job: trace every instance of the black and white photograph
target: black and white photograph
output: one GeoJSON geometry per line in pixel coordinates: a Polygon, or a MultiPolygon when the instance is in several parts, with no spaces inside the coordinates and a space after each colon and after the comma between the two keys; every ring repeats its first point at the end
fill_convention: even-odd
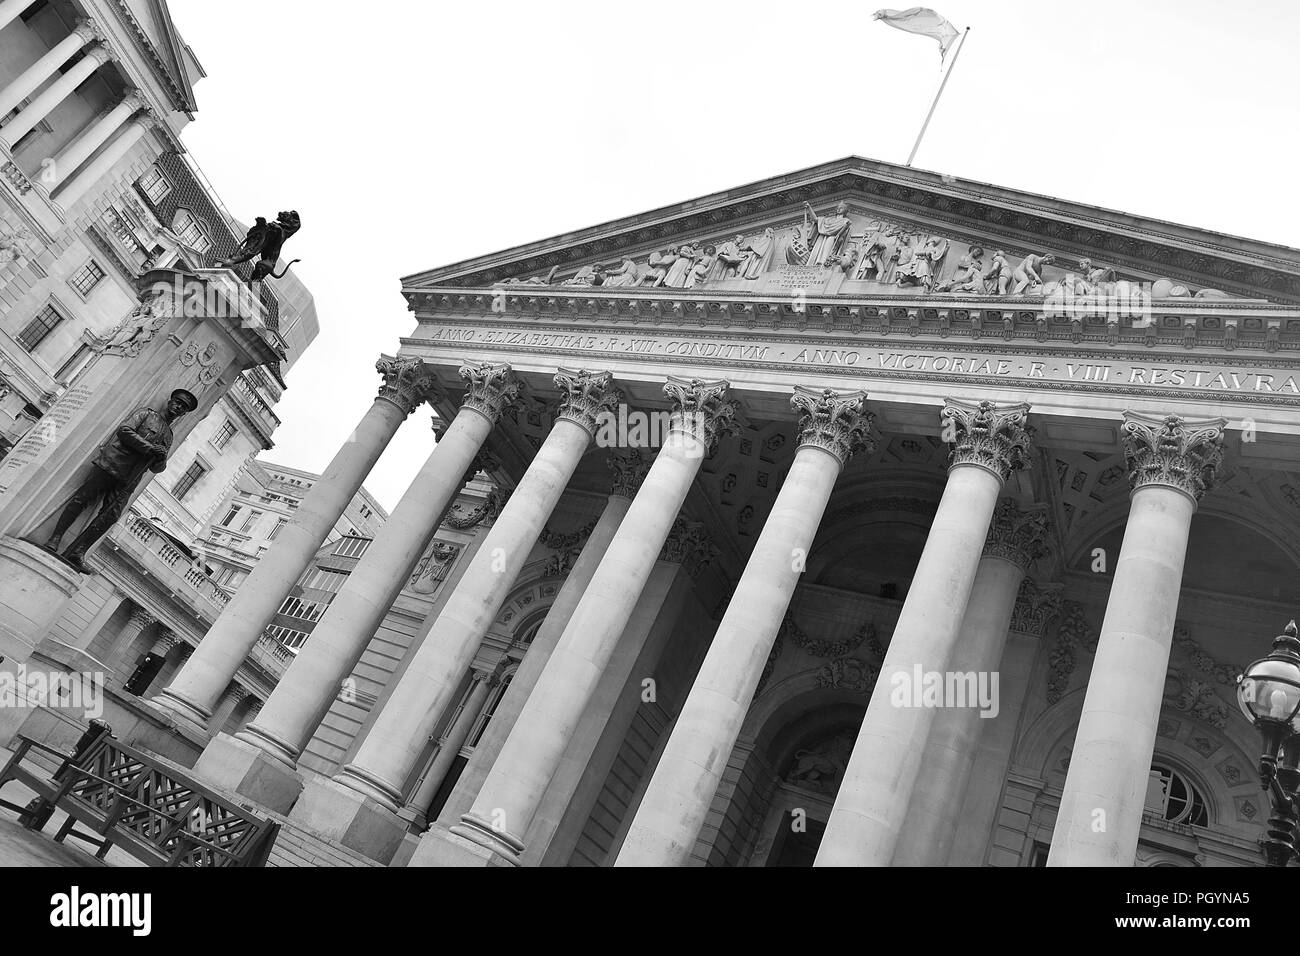
{"type": "MultiPolygon", "coordinates": [[[[152,868],[256,868],[203,883],[228,908],[295,892],[309,908],[362,881],[377,893],[560,893],[579,873],[505,889],[510,869],[895,868],[874,903],[922,895],[1077,894],[1096,929],[1143,944],[1174,928],[1233,946],[1287,912],[1259,895],[1300,859],[1300,207],[1299,6],[1287,0],[953,0],[899,10],[852,3],[336,2],[277,0],[0,0],[0,867],[25,869],[32,905],[9,907],[15,929],[169,938],[196,878],[149,875],[152,868]],[[443,877],[409,868],[502,871],[443,877]]],[[[602,880],[603,892],[686,892],[684,883],[646,873],[602,880]]]]}

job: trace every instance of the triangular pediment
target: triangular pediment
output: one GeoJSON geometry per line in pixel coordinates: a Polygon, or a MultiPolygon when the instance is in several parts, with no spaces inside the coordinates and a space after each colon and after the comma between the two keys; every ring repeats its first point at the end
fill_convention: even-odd
{"type": "Polygon", "coordinates": [[[700,292],[866,296],[889,294],[1035,297],[1140,287],[1153,299],[1262,299],[1278,303],[1300,303],[1300,251],[1292,249],[854,157],[408,277],[403,282],[405,290],[507,286],[635,288],[700,292]]]}
{"type": "Polygon", "coordinates": [[[198,71],[197,62],[174,25],[166,0],[118,0],[118,9],[127,25],[134,34],[134,41],[148,59],[156,74],[172,96],[177,109],[192,112],[196,109],[191,70],[198,71]]]}

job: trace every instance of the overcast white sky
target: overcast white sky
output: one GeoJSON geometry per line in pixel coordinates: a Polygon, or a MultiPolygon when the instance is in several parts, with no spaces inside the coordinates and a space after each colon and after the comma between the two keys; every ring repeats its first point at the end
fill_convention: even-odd
{"type": "MultiPolygon", "coordinates": [[[[429,2],[372,0],[360,7],[313,0],[169,0],[175,21],[209,75],[196,89],[200,113],[183,138],[233,214],[245,220],[296,207],[305,225],[285,250],[316,299],[322,333],[289,377],[271,460],[320,472],[368,406],[378,385],[372,361],[414,328],[398,289],[400,276],[853,154],[903,163],[940,80],[938,45],[871,20],[876,2],[563,2],[429,2]]],[[[914,166],[1272,242],[1300,246],[1300,207],[1295,172],[1300,146],[1300,4],[1292,0],[1039,0],[934,0],[934,9],[970,34],[914,166]]],[[[390,511],[433,445],[426,412],[406,423],[366,485],[390,511]]]]}

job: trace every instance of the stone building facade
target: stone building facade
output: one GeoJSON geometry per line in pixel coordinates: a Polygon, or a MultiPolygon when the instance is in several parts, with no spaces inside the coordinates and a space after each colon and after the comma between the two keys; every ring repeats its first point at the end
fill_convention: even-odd
{"type": "Polygon", "coordinates": [[[209,741],[193,767],[200,778],[288,817],[296,834],[390,865],[1257,865],[1264,806],[1254,777],[1255,731],[1232,713],[1233,678],[1287,619],[1300,598],[1296,544],[1300,325],[1300,255],[1290,249],[854,157],[404,278],[403,291],[417,324],[395,358],[380,358],[381,391],[301,509],[153,705],[209,741]],[[432,454],[343,584],[257,716],[236,734],[210,732],[224,692],[401,421],[424,402],[447,424],[432,454]],[[465,502],[485,471],[492,481],[478,507],[465,502]]]}

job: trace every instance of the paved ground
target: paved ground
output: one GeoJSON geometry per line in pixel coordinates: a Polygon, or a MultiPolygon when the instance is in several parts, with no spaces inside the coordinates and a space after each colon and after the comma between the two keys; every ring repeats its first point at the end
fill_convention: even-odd
{"type": "MultiPolygon", "coordinates": [[[[42,833],[25,830],[17,823],[17,813],[0,806],[0,867],[67,867],[140,866],[145,865],[116,847],[111,848],[104,862],[94,858],[92,846],[68,836],[63,844],[54,842],[53,836],[62,824],[65,814],[56,811],[42,833]]],[[[33,796],[32,792],[17,782],[5,783],[1,796],[12,803],[23,805],[33,796]]],[[[10,752],[0,747],[0,767],[10,758],[10,752]]]]}

